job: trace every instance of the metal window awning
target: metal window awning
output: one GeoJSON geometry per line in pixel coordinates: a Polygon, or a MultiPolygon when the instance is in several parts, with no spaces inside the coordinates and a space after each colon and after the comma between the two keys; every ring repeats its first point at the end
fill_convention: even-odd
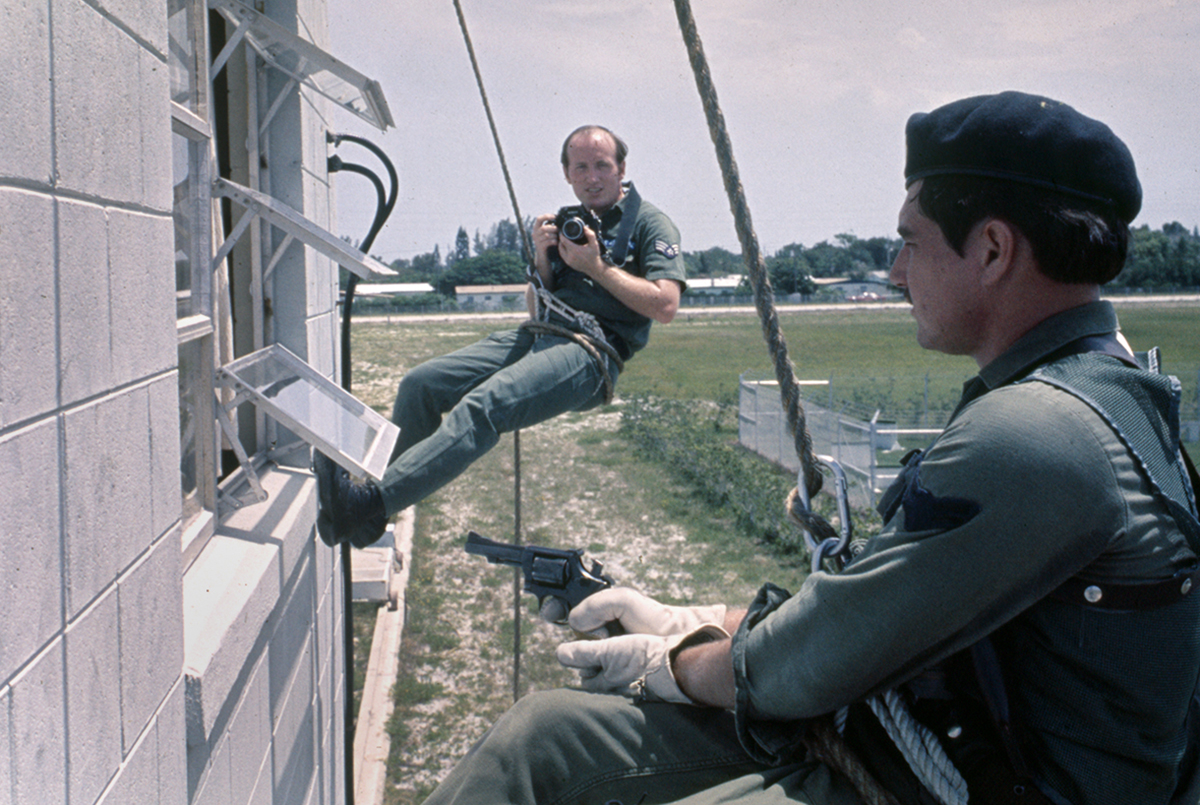
{"type": "Polygon", "coordinates": [[[293,239],[297,239],[320,252],[363,279],[368,279],[374,274],[395,275],[395,271],[351,246],[346,242],[306,218],[291,207],[266,194],[221,178],[213,182],[211,195],[215,198],[229,198],[244,208],[245,212],[218,251],[212,262],[214,270],[226,257],[255,216],[261,217],[284,232],[288,236],[278,249],[277,256],[288,247],[293,239]]]}
{"type": "Polygon", "coordinates": [[[236,25],[236,29],[212,65],[211,73],[214,77],[222,68],[237,44],[244,38],[267,63],[383,131],[395,124],[379,83],[358,72],[312,43],[305,40],[238,0],[208,0],[208,7],[217,11],[236,25]]]}
{"type": "MultiPolygon", "coordinates": [[[[381,480],[400,432],[397,426],[314,369],[280,344],[273,344],[217,369],[219,385],[232,388],[235,393],[233,400],[222,406],[225,417],[231,418],[233,408],[247,400],[352,473],[381,480]]],[[[239,454],[239,458],[257,492],[256,476],[248,460],[239,454]]],[[[235,447],[239,444],[236,438],[231,440],[235,447]]]]}

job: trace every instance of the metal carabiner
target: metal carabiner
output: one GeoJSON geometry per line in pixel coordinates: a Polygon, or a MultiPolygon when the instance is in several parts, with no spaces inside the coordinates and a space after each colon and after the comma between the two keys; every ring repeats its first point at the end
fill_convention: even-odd
{"type": "MultiPolygon", "coordinates": [[[[823,569],[824,560],[829,557],[834,560],[839,570],[844,566],[849,557],[849,546],[853,533],[853,529],[848,498],[848,483],[846,474],[840,463],[830,456],[816,456],[817,460],[832,472],[835,483],[834,493],[840,522],[839,537],[830,537],[818,543],[807,528],[802,531],[805,543],[812,556],[811,568],[814,573],[823,569]]],[[[798,472],[797,487],[801,502],[806,510],[811,511],[811,503],[804,477],[804,470],[802,466],[798,472]]]]}

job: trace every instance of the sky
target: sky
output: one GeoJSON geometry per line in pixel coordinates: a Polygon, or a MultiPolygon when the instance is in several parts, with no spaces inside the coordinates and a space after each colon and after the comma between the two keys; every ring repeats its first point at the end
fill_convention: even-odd
{"type": "MultiPolygon", "coordinates": [[[[1049,96],[1107,123],[1132,150],[1145,196],[1136,224],[1200,226],[1200,0],[926,0],[920,4],[864,0],[818,3],[787,0],[692,0],[691,5],[725,119],[760,248],[768,255],[793,242],[809,246],[847,232],[862,238],[894,235],[903,190],[904,126],[909,115],[964,97],[1014,89],[1049,96]]],[[[460,0],[522,216],[536,216],[576,202],[557,162],[562,141],[578,125],[595,122],[616,131],[630,145],[625,177],[679,226],[684,251],[740,247],[701,102],[671,0],[524,0],[460,0]]],[[[381,85],[397,126],[384,133],[337,109],[329,122],[334,130],[369,138],[389,154],[401,178],[396,208],[369,251],[387,262],[439,249],[444,257],[461,225],[471,237],[515,215],[452,0],[334,0],[328,9],[332,53],[381,85]]],[[[375,194],[366,178],[343,172],[335,176],[339,234],[361,242],[374,216],[375,194]]],[[[347,161],[377,166],[367,152],[345,142],[336,152],[347,161]]]]}

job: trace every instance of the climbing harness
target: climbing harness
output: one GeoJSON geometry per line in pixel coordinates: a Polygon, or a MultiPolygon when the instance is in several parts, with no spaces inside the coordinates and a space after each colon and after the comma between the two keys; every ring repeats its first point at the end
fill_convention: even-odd
{"type": "Polygon", "coordinates": [[[609,371],[606,357],[614,362],[619,372],[624,370],[624,364],[617,350],[611,345],[599,323],[591,314],[577,310],[563,302],[542,286],[534,273],[537,316],[522,323],[518,328],[539,335],[552,335],[572,340],[587,350],[601,371],[603,378],[606,404],[611,403],[614,395],[615,383],[609,371]],[[552,315],[566,322],[566,326],[554,323],[552,315]]]}
{"type": "MultiPolygon", "coordinates": [[[[534,288],[535,298],[535,316],[521,325],[521,329],[537,334],[548,334],[570,339],[584,347],[596,363],[603,376],[606,404],[611,404],[615,391],[615,382],[609,370],[605,356],[612,360],[620,373],[625,367],[619,353],[612,345],[600,324],[592,314],[575,309],[561,300],[544,286],[540,276],[531,265],[526,274],[534,288]],[[566,327],[555,323],[553,316],[564,322],[566,327]]],[[[601,242],[601,256],[608,264],[619,267],[625,264],[633,230],[642,199],[631,182],[624,185],[625,204],[612,248],[605,248],[601,242]]]]}

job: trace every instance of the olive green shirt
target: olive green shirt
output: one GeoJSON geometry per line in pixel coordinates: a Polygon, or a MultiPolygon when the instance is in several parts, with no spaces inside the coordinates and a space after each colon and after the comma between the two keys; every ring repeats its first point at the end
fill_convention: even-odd
{"type": "MultiPolygon", "coordinates": [[[[567,305],[595,316],[614,347],[625,360],[648,343],[652,320],[630,309],[586,275],[568,268],[560,262],[555,267],[554,294],[567,305]]],[[[677,281],[682,289],[686,288],[686,269],[680,245],[680,233],[668,217],[656,207],[643,199],[640,203],[628,246],[627,256],[621,268],[633,275],[651,281],[666,279],[677,281]]],[[[628,184],[626,195],[601,217],[600,239],[609,251],[613,250],[621,221],[629,204],[632,184],[628,184]]]]}
{"type": "MultiPolygon", "coordinates": [[[[1083,709],[1073,690],[1042,690],[1028,700],[1047,712],[1024,712],[1022,691],[1042,686],[1045,680],[1020,676],[1033,668],[1069,665],[1084,684],[1107,673],[1074,655],[1082,644],[1083,615],[1061,615],[1046,597],[1074,575],[1097,581],[1136,582],[1169,578],[1195,559],[1176,523],[1161,504],[1115,431],[1090,407],[1072,394],[1042,382],[1015,383],[1058,349],[1083,336],[1112,333],[1118,326],[1111,306],[1101,301],[1065,312],[1042,323],[965,385],[963,399],[947,427],[913,467],[887,491],[884,527],[841,574],[815,573],[792,595],[771,586],[763,589],[734,641],[738,732],[751,755],[777,761],[795,746],[795,731],[787,722],[825,714],[906,681],[1004,627],[1005,644],[1046,655],[1004,663],[1016,718],[1033,731],[1034,771],[1043,779],[1053,779],[1060,795],[1075,805],[1127,801],[1130,790],[1113,782],[1076,780],[1063,755],[1084,754],[1138,770],[1147,765],[1129,747],[1084,745],[1093,738],[1073,735],[1074,722],[1095,719],[1155,720],[1157,712],[1092,713],[1083,709]],[[1111,790],[1113,799],[1101,799],[1090,786],[1111,790]]],[[[1161,645],[1148,635],[1146,652],[1167,652],[1154,660],[1188,669],[1194,681],[1200,662],[1190,646],[1161,645]]],[[[1173,768],[1155,769],[1139,785],[1140,802],[1167,802],[1163,790],[1173,787],[1173,768]]],[[[1178,742],[1187,703],[1171,705],[1166,722],[1136,725],[1154,736],[1178,742]]],[[[1105,647],[1089,646],[1102,667],[1105,647]]]]}

